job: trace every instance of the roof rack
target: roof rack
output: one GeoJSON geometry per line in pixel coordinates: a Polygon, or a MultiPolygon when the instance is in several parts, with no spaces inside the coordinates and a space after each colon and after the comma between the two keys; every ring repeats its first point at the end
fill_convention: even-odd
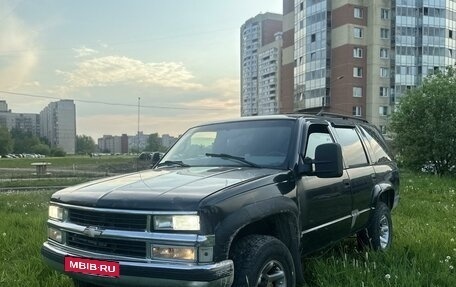
{"type": "Polygon", "coordinates": [[[368,123],[368,121],[364,119],[357,117],[349,116],[341,114],[325,112],[320,112],[315,115],[317,116],[324,116],[338,118],[346,119],[350,119],[360,121],[366,123],[368,123]]]}

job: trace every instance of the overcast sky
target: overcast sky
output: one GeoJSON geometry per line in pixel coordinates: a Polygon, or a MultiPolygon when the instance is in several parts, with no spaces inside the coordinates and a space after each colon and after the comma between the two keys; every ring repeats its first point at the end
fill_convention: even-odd
{"type": "MultiPolygon", "coordinates": [[[[282,13],[282,0],[231,0],[227,1],[205,0],[77,0],[0,0],[0,91],[29,94],[46,97],[75,99],[77,120],[77,134],[85,134],[97,138],[104,134],[135,134],[137,130],[137,111],[138,97],[141,97],[140,129],[146,133],[153,133],[178,135],[194,124],[202,122],[239,116],[240,64],[240,27],[247,19],[263,12],[282,13]],[[115,105],[81,102],[77,100],[119,104],[115,105]]],[[[0,100],[6,100],[12,112],[29,113],[39,113],[53,99],[0,93],[0,100]]]]}

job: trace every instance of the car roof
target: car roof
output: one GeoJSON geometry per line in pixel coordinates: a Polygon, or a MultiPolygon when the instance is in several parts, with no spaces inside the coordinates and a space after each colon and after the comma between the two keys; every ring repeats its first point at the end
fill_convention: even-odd
{"type": "Polygon", "coordinates": [[[294,113],[289,114],[268,115],[264,116],[250,116],[231,119],[217,121],[204,123],[196,126],[202,126],[215,124],[240,122],[253,121],[276,120],[295,120],[302,119],[312,121],[312,120],[321,121],[326,121],[336,126],[341,125],[353,125],[362,123],[369,124],[368,121],[361,118],[331,113],[306,114],[294,113]]]}

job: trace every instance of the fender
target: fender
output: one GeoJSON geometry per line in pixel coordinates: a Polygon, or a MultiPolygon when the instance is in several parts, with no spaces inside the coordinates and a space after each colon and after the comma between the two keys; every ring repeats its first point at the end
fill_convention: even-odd
{"type": "Polygon", "coordinates": [[[216,243],[214,249],[215,261],[227,259],[229,256],[230,249],[234,239],[244,227],[251,224],[272,216],[282,216],[287,219],[280,223],[280,233],[283,235],[281,239],[290,250],[295,266],[296,277],[298,282],[303,282],[303,278],[300,251],[299,250],[300,239],[298,221],[299,215],[298,207],[295,201],[290,198],[283,196],[278,196],[261,201],[253,202],[230,214],[224,218],[220,224],[218,224],[215,230],[215,239],[216,243]]]}
{"type": "Polygon", "coordinates": [[[391,200],[391,202],[387,202],[388,206],[391,208],[393,207],[394,199],[394,198],[396,195],[395,189],[392,183],[388,182],[380,182],[374,187],[373,192],[374,192],[372,200],[373,200],[372,205],[372,206],[374,209],[376,205],[380,199],[380,198],[382,195],[383,194],[390,191],[393,191],[394,195],[394,197],[388,200],[391,200]]]}
{"type": "MultiPolygon", "coordinates": [[[[273,215],[291,214],[297,225],[298,212],[298,208],[295,202],[289,198],[281,196],[283,197],[275,197],[258,202],[254,202],[230,214],[216,227],[215,231],[216,247],[215,254],[221,257],[219,259],[227,259],[231,243],[234,238],[242,228],[252,223],[256,222],[273,215]]],[[[297,238],[299,238],[298,233],[296,233],[297,238]]]]}

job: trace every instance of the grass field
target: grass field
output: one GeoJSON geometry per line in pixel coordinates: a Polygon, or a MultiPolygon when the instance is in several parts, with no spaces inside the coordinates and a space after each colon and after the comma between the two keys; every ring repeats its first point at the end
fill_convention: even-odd
{"type": "MultiPolygon", "coordinates": [[[[401,201],[398,208],[393,213],[394,229],[393,247],[386,253],[363,252],[357,250],[353,239],[346,240],[335,246],[303,260],[306,278],[309,286],[421,286],[434,286],[451,287],[456,285],[456,180],[447,178],[442,179],[429,176],[404,174],[402,178],[401,201]]],[[[40,191],[31,193],[0,193],[0,286],[61,287],[72,286],[68,278],[53,271],[43,264],[39,253],[40,247],[46,236],[47,203],[52,191],[40,191]]]]}

